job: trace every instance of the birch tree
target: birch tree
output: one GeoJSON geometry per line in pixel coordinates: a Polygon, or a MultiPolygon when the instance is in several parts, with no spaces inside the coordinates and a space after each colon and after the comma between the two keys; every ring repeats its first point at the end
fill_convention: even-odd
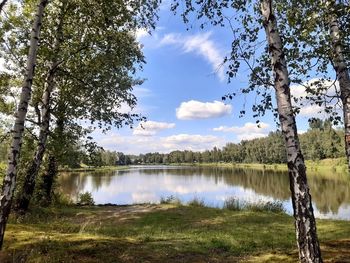
{"type": "Polygon", "coordinates": [[[331,54],[331,61],[334,69],[336,73],[336,77],[339,82],[340,90],[340,95],[342,102],[343,112],[343,116],[345,135],[345,150],[347,159],[348,167],[349,172],[350,170],[350,80],[349,69],[344,53],[344,48],[343,33],[340,28],[339,22],[339,18],[337,14],[337,9],[335,1],[329,1],[326,6],[331,12],[328,17],[329,25],[329,29],[333,52],[331,54]]]}
{"type": "MultiPolygon", "coordinates": [[[[39,171],[46,147],[46,142],[48,138],[50,125],[51,113],[50,115],[51,99],[52,93],[55,88],[55,79],[58,68],[61,63],[59,56],[62,42],[63,42],[63,22],[67,7],[67,2],[62,0],[61,6],[58,7],[57,25],[52,28],[56,28],[54,40],[52,48],[52,58],[49,62],[49,67],[46,79],[44,82],[44,92],[41,101],[42,104],[40,113],[38,117],[40,130],[39,132],[37,149],[34,154],[34,157],[26,172],[26,175],[20,192],[20,196],[16,201],[16,208],[25,212],[28,208],[30,199],[33,193],[35,185],[35,179],[39,171]]],[[[52,20],[55,17],[50,16],[52,20]]]]}
{"type": "Polygon", "coordinates": [[[336,124],[341,120],[337,110],[340,108],[342,112],[345,134],[344,140],[345,144],[345,150],[349,171],[350,169],[350,88],[349,65],[349,37],[350,35],[348,22],[350,18],[349,13],[350,7],[348,1],[336,1],[332,0],[318,1],[304,1],[284,0],[279,2],[278,15],[284,25],[283,34],[290,50],[290,61],[293,61],[295,68],[295,77],[292,79],[296,82],[303,82],[312,74],[320,80],[314,85],[310,85],[306,88],[309,94],[309,98],[316,102],[317,105],[323,105],[327,114],[329,114],[336,124]],[[339,87],[334,94],[327,94],[331,88],[335,86],[336,80],[339,84],[339,87]],[[338,99],[341,103],[329,103],[338,99]],[[330,71],[330,67],[333,67],[335,74],[330,71]],[[334,77],[331,76],[335,75],[335,80],[331,81],[334,77]]]}
{"type": "Polygon", "coordinates": [[[331,54],[331,61],[334,69],[336,73],[336,78],[339,82],[340,91],[340,95],[342,103],[343,111],[343,118],[345,134],[345,150],[347,159],[348,169],[350,172],[350,80],[349,69],[345,58],[343,44],[342,34],[339,23],[335,1],[328,1],[330,2],[325,6],[331,10],[328,18],[329,26],[328,26],[330,35],[333,52],[331,54]]]}
{"type": "MultiPolygon", "coordinates": [[[[344,141],[345,143],[345,151],[349,170],[350,168],[350,87],[349,64],[349,26],[348,24],[350,11],[350,7],[348,1],[338,1],[329,0],[325,1],[294,1],[281,3],[287,7],[297,10],[293,18],[291,12],[286,12],[285,20],[290,26],[289,28],[294,37],[287,40],[292,46],[297,40],[301,45],[298,51],[299,56],[294,60],[302,61],[307,53],[309,60],[317,61],[315,62],[316,69],[320,76],[322,88],[327,91],[328,87],[322,83],[328,79],[330,75],[328,68],[331,64],[335,73],[336,79],[339,83],[339,89],[334,96],[340,99],[345,133],[344,141]]],[[[316,90],[316,95],[322,94],[322,90],[316,90]]]]}
{"type": "MultiPolygon", "coordinates": [[[[127,4],[123,1],[116,1],[112,3],[106,0],[96,2],[56,0],[51,2],[50,7],[47,12],[51,19],[44,24],[42,35],[42,48],[38,55],[39,77],[34,84],[36,92],[32,104],[38,114],[31,122],[39,125],[40,129],[36,151],[32,161],[27,170],[15,207],[22,212],[26,212],[34,190],[36,177],[39,171],[45,152],[50,130],[56,130],[63,135],[68,125],[76,126],[77,119],[83,119],[106,129],[112,126],[119,128],[123,125],[131,125],[135,119],[143,118],[136,114],[121,111],[120,107],[124,104],[133,108],[136,104],[136,98],[132,93],[132,88],[143,82],[134,76],[138,69],[142,68],[144,60],[140,47],[134,36],[134,32],[139,28],[152,29],[157,18],[156,13],[159,1],[131,1],[127,4]],[[52,116],[56,127],[52,123],[52,116]]],[[[12,62],[16,63],[12,55],[18,47],[18,43],[10,44],[12,62]]],[[[80,134],[85,129],[72,129],[80,134]]],[[[62,143],[62,136],[56,136],[62,143]]]]}
{"type": "MultiPolygon", "coordinates": [[[[240,92],[247,93],[254,91],[262,95],[261,104],[253,105],[253,111],[257,112],[255,117],[269,109],[274,110],[279,119],[285,143],[290,183],[291,196],[294,214],[296,235],[300,261],[304,263],[309,262],[322,262],[311,198],[307,181],[305,163],[300,147],[295,118],[295,112],[292,106],[290,88],[290,80],[282,40],[273,7],[272,0],[250,1],[209,1],[205,0],[195,1],[186,0],[184,6],[186,7],[182,15],[184,22],[189,23],[189,16],[194,12],[197,19],[208,18],[211,24],[215,25],[228,26],[234,35],[231,55],[223,61],[230,63],[227,72],[230,78],[235,77],[243,61],[251,71],[249,85],[240,92]],[[267,41],[267,45],[262,50],[258,50],[257,46],[262,43],[259,37],[260,29],[264,29],[267,41]],[[277,107],[275,110],[271,95],[271,86],[274,87],[277,107]],[[234,22],[226,15],[225,11],[233,17],[234,22]]],[[[172,10],[176,11],[180,1],[174,1],[172,10]]],[[[233,94],[228,96],[232,98],[233,94]]]]}
{"type": "Polygon", "coordinates": [[[299,249],[299,257],[301,262],[322,262],[321,254],[316,229],[316,222],[314,217],[312,203],[306,176],[306,169],[303,156],[301,150],[297,130],[295,118],[291,102],[290,87],[290,83],[287,66],[283,51],[283,45],[279,33],[276,18],[273,11],[272,0],[261,0],[260,8],[263,18],[263,24],[265,29],[270,57],[274,75],[274,85],[276,94],[277,108],[279,119],[286,144],[288,168],[290,180],[290,188],[292,196],[292,200],[295,220],[297,242],[299,249]]]}
{"type": "Polygon", "coordinates": [[[22,139],[28,106],[31,98],[32,84],[34,76],[34,71],[36,63],[36,59],[40,34],[45,7],[48,3],[48,0],[40,0],[38,3],[31,34],[28,57],[27,58],[27,62],[26,71],[23,82],[21,96],[15,118],[15,122],[12,133],[12,142],[8,160],[8,167],[3,183],[0,196],[0,248],[2,248],[3,241],[6,225],[10,211],[14,192],[16,184],[17,166],[21,149],[22,139]]]}

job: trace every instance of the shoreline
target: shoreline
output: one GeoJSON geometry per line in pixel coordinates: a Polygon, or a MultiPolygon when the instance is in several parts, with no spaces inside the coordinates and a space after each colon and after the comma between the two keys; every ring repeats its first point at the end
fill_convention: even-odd
{"type": "MultiPolygon", "coordinates": [[[[282,171],[287,172],[288,170],[287,164],[279,163],[273,164],[251,163],[225,163],[219,162],[217,163],[163,163],[155,164],[151,163],[139,164],[123,166],[111,166],[93,167],[71,168],[59,168],[58,172],[91,172],[121,170],[128,169],[134,166],[157,166],[161,165],[166,166],[174,166],[197,167],[209,167],[232,168],[250,169],[257,170],[261,170],[282,171]]],[[[338,158],[334,159],[326,159],[314,161],[310,160],[306,160],[305,162],[308,174],[313,175],[316,173],[322,174],[327,173],[335,174],[334,173],[348,176],[347,166],[344,158],[338,158]]]]}

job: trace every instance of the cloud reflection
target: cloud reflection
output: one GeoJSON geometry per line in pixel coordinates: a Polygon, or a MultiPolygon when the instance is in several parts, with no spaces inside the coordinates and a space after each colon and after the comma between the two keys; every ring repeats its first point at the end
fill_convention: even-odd
{"type": "MultiPolygon", "coordinates": [[[[286,210],[291,214],[292,210],[290,198],[288,174],[283,172],[260,171],[245,169],[236,169],[173,167],[151,166],[153,167],[134,167],[130,169],[100,174],[87,173],[81,174],[74,173],[60,175],[60,182],[63,191],[74,198],[81,192],[91,192],[96,203],[101,204],[107,203],[126,204],[150,202],[154,203],[159,202],[161,198],[173,196],[178,198],[185,203],[195,198],[202,199],[207,205],[222,207],[227,198],[234,197],[244,201],[252,202],[263,201],[282,201],[286,210]]],[[[310,177],[309,183],[314,203],[315,215],[319,218],[329,218],[350,219],[350,181],[340,181],[310,177]]]]}

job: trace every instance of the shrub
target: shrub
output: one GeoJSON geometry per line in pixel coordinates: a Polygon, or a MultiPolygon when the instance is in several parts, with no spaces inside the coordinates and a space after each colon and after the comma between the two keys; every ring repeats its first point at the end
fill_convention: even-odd
{"type": "Polygon", "coordinates": [[[160,200],[160,204],[181,204],[181,201],[176,197],[172,195],[171,195],[167,197],[161,197],[160,200]]]}
{"type": "Polygon", "coordinates": [[[66,195],[59,191],[53,193],[52,203],[50,203],[54,206],[61,207],[68,206],[73,204],[72,199],[67,195],[66,195]]]}
{"type": "Polygon", "coordinates": [[[189,206],[200,207],[205,207],[205,203],[204,200],[197,197],[195,197],[190,201],[188,203],[189,206]]]}
{"type": "Polygon", "coordinates": [[[285,212],[282,202],[278,201],[274,201],[270,202],[271,201],[266,202],[258,201],[260,202],[252,203],[248,203],[246,206],[246,210],[258,212],[269,212],[280,213],[285,212]]]}
{"type": "Polygon", "coordinates": [[[79,194],[78,199],[78,204],[83,205],[93,205],[95,204],[91,193],[90,192],[87,192],[79,194]]]}
{"type": "Polygon", "coordinates": [[[238,211],[242,210],[241,204],[239,200],[240,199],[237,199],[233,197],[228,197],[230,198],[227,198],[224,202],[223,208],[226,209],[234,211],[238,211]]]}
{"type": "Polygon", "coordinates": [[[266,212],[283,213],[286,211],[285,210],[283,206],[283,203],[279,201],[260,201],[254,202],[240,201],[239,199],[232,197],[230,197],[225,200],[223,208],[226,209],[236,211],[247,211],[262,212],[266,212]]]}

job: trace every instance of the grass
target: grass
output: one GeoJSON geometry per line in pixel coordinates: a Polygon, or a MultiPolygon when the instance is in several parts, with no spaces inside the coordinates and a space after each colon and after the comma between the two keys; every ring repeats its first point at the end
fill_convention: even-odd
{"type": "MultiPolygon", "coordinates": [[[[5,237],[4,249],[0,257],[0,262],[134,262],[266,262],[297,262],[297,256],[293,223],[293,218],[283,213],[244,211],[234,211],[198,206],[186,206],[174,204],[163,204],[159,205],[140,205],[117,207],[71,207],[39,209],[34,209],[24,218],[11,218],[5,237]]],[[[346,262],[350,255],[350,223],[345,221],[318,220],[318,232],[325,261],[346,262]]]]}
{"type": "Polygon", "coordinates": [[[225,200],[223,208],[226,209],[234,211],[243,211],[264,212],[285,213],[285,210],[283,206],[282,202],[276,201],[271,201],[263,202],[265,201],[252,202],[242,201],[236,198],[232,197],[225,200]]]}

